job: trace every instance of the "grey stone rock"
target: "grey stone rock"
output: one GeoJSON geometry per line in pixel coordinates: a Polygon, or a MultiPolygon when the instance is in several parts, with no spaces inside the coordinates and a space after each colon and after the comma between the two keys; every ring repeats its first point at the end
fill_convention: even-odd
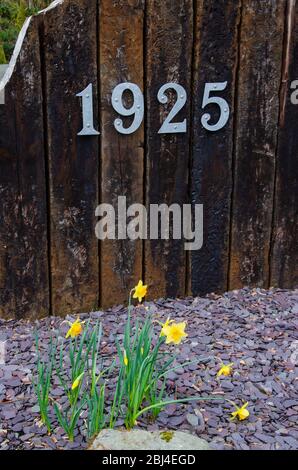
{"type": "Polygon", "coordinates": [[[196,416],[198,420],[198,424],[196,428],[196,432],[197,434],[201,434],[205,429],[205,423],[203,415],[199,409],[197,407],[194,411],[196,416]]]}
{"type": "Polygon", "coordinates": [[[189,413],[186,416],[187,422],[193,427],[197,427],[198,425],[199,421],[198,417],[195,414],[189,413]]]}
{"type": "Polygon", "coordinates": [[[297,314],[298,314],[298,303],[296,304],[292,307],[292,313],[297,314]]]}
{"type": "Polygon", "coordinates": [[[177,431],[156,431],[152,432],[141,430],[134,430],[128,431],[105,429],[96,437],[89,449],[92,450],[181,450],[209,450],[210,448],[206,441],[188,433],[177,431]]]}

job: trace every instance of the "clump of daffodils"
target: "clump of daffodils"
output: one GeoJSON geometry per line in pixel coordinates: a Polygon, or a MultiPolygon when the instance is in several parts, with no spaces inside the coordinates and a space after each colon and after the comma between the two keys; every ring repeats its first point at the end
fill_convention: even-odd
{"type": "Polygon", "coordinates": [[[168,371],[177,368],[172,366],[176,358],[170,351],[161,353],[160,348],[165,344],[172,344],[179,345],[187,335],[185,331],[186,322],[177,323],[169,318],[161,327],[160,335],[156,339],[153,317],[149,314],[144,317],[143,321],[132,322],[132,299],[136,299],[140,302],[144,299],[149,288],[140,280],[130,293],[127,319],[123,344],[118,350],[119,361],[122,366],[112,409],[112,416],[110,425],[115,422],[117,412],[121,407],[121,401],[124,402],[124,407],[126,411],[125,424],[127,428],[133,427],[140,415],[149,411],[155,419],[158,414],[168,402],[165,396],[166,379],[168,371]]]}
{"type": "MultiPolygon", "coordinates": [[[[168,404],[205,400],[223,401],[223,397],[202,397],[192,396],[175,399],[167,396],[167,377],[170,372],[198,361],[177,364],[179,349],[174,349],[168,345],[178,346],[188,337],[186,321],[177,321],[168,317],[164,323],[158,322],[160,331],[155,331],[156,322],[148,312],[140,319],[132,319],[132,299],[142,302],[148,291],[148,286],[141,281],[130,291],[129,298],[127,319],[121,340],[116,341],[118,356],[107,368],[102,370],[102,362],[99,358],[102,328],[99,322],[95,327],[90,328],[90,320],[85,323],[78,318],[73,322],[66,322],[70,326],[58,351],[58,340],[51,348],[48,363],[41,360],[38,352],[37,382],[34,386],[37,394],[42,420],[50,433],[51,427],[48,409],[51,403],[60,424],[64,429],[70,440],[74,439],[75,429],[82,413],[87,413],[86,423],[89,439],[105,427],[113,428],[120,416],[124,418],[125,425],[129,429],[135,425],[142,414],[151,414],[151,418],[155,418],[168,404]],[[52,375],[54,369],[67,397],[67,405],[61,405],[50,396],[52,375]],[[107,407],[106,386],[110,372],[116,367],[117,380],[111,407],[107,407]]],[[[234,402],[228,401],[236,408],[231,414],[231,419],[245,420],[249,417],[248,402],[239,408],[234,402]]],[[[216,377],[231,376],[233,363],[221,364],[216,377]]]]}

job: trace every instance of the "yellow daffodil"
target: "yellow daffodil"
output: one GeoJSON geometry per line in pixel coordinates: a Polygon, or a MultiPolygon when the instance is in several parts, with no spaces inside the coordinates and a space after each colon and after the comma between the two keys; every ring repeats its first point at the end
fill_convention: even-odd
{"type": "Polygon", "coordinates": [[[217,374],[217,377],[223,376],[221,375],[227,376],[231,375],[231,374],[233,363],[231,363],[226,365],[222,364],[220,369],[217,374]]]}
{"type": "Polygon", "coordinates": [[[71,389],[74,390],[78,387],[81,381],[84,374],[84,372],[78,376],[73,383],[71,389]]]}
{"type": "Polygon", "coordinates": [[[70,327],[66,335],[66,339],[67,338],[70,336],[73,338],[81,334],[83,327],[82,329],[83,322],[80,322],[80,319],[76,319],[74,323],[71,324],[69,321],[70,327]]]}
{"type": "Polygon", "coordinates": [[[123,361],[125,366],[128,366],[128,360],[127,355],[125,350],[124,349],[123,361]]]}
{"type": "Polygon", "coordinates": [[[166,336],[166,333],[170,324],[174,322],[173,321],[172,319],[171,321],[169,316],[164,324],[160,323],[162,327],[160,335],[162,338],[162,336],[166,336]]]}
{"type": "Polygon", "coordinates": [[[166,344],[168,344],[172,342],[175,344],[180,344],[183,338],[184,338],[188,336],[185,332],[186,322],[183,322],[179,323],[173,323],[170,325],[168,325],[164,332],[166,337],[166,344]]]}
{"type": "Polygon", "coordinates": [[[133,297],[134,299],[138,299],[140,303],[145,296],[146,296],[147,292],[147,285],[143,285],[143,281],[142,283],[141,279],[136,287],[135,285],[133,297]]]}
{"type": "Polygon", "coordinates": [[[232,420],[234,420],[236,418],[240,419],[238,420],[243,420],[249,417],[250,412],[246,409],[248,405],[248,402],[247,402],[241,407],[240,408],[235,405],[236,406],[236,410],[230,414],[232,415],[231,421],[232,420]]]}

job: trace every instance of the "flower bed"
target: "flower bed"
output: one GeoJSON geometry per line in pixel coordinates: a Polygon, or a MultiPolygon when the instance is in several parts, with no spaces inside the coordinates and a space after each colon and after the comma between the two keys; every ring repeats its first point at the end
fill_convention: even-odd
{"type": "MultiPolygon", "coordinates": [[[[176,369],[168,374],[165,392],[170,399],[205,396],[222,397],[223,401],[195,401],[183,404],[173,403],[163,409],[154,422],[147,413],[138,417],[136,426],[150,430],[167,428],[190,431],[209,441],[214,448],[238,449],[257,448],[273,449],[298,448],[297,418],[298,414],[296,349],[298,337],[297,331],[298,291],[267,290],[243,290],[219,296],[210,296],[206,298],[174,300],[161,300],[133,308],[131,314],[132,326],[138,318],[142,321],[152,314],[153,320],[164,324],[169,316],[177,323],[187,322],[185,331],[188,335],[179,345],[162,343],[162,348],[178,354],[174,364],[192,363],[176,369]],[[239,406],[247,402],[250,415],[241,420],[230,420],[234,407],[226,399],[234,400],[239,406]],[[219,376],[222,364],[231,368],[219,376]]],[[[0,321],[0,340],[8,339],[6,365],[0,365],[0,449],[58,448],[85,448],[87,444],[86,431],[87,410],[83,411],[74,430],[74,442],[70,442],[57,419],[52,406],[49,411],[52,433],[48,436],[46,427],[41,425],[36,396],[32,384],[32,376],[36,376],[36,355],[34,329],[38,332],[41,356],[46,355],[50,338],[58,332],[61,343],[70,326],[61,318],[47,318],[35,324],[23,321],[0,321]]],[[[116,339],[123,345],[123,333],[127,318],[127,309],[120,306],[104,312],[79,315],[81,321],[90,321],[91,330],[101,320],[103,329],[100,354],[103,360],[103,367],[108,366],[117,354],[116,339]]],[[[51,399],[63,406],[67,404],[67,397],[55,372],[50,393],[51,399]]],[[[119,372],[117,367],[106,382],[106,390],[109,406],[114,395],[119,372]]],[[[116,422],[116,427],[125,425],[123,418],[119,417],[116,422]]],[[[77,317],[73,316],[66,319],[72,323],[77,317]]],[[[155,327],[161,329],[159,323],[154,323],[155,327]]]]}

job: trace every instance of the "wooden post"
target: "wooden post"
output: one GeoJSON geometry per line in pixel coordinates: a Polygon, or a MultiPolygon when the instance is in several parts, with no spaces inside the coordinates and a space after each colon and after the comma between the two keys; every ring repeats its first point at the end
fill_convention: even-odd
{"type": "Polygon", "coordinates": [[[25,23],[16,47],[16,60],[11,62],[9,68],[10,78],[5,88],[5,104],[0,104],[0,189],[1,207],[0,230],[0,316],[6,318],[39,318],[49,314],[49,296],[47,244],[47,215],[44,140],[41,76],[40,49],[38,30],[39,18],[33,18],[25,23]]]}
{"type": "Polygon", "coordinates": [[[271,263],[271,274],[270,285],[287,288],[298,287],[298,256],[297,251],[298,229],[298,206],[297,202],[298,184],[298,172],[297,157],[298,153],[297,122],[298,105],[291,102],[291,96],[294,91],[291,86],[292,82],[298,79],[298,2],[291,0],[287,3],[287,7],[284,55],[282,75],[282,84],[280,96],[280,108],[278,142],[276,177],[276,183],[274,221],[272,240],[271,263]]]}
{"type": "Polygon", "coordinates": [[[50,211],[50,236],[52,309],[54,314],[64,314],[97,308],[99,301],[98,244],[94,230],[96,222],[95,211],[98,201],[98,136],[81,137],[77,135],[82,127],[82,121],[80,99],[75,95],[92,83],[94,98],[94,124],[98,129],[97,62],[97,9],[96,2],[84,0],[63,1],[44,15],[44,25],[42,51],[42,60],[45,89],[46,123],[48,143],[47,148],[49,167],[50,211]]]}
{"type": "MultiPolygon", "coordinates": [[[[143,37],[144,5],[143,0],[132,0],[125,2],[118,0],[101,0],[99,16],[100,70],[101,126],[102,131],[101,140],[101,175],[100,184],[101,202],[112,204],[116,210],[119,196],[125,196],[127,205],[143,202],[144,128],[143,123],[135,133],[124,135],[117,132],[114,126],[114,122],[117,117],[124,119],[124,126],[128,127],[131,122],[131,118],[121,118],[113,108],[111,102],[111,97],[114,87],[122,82],[131,82],[137,84],[143,93],[143,37]]],[[[113,304],[127,302],[128,292],[142,277],[142,240],[133,241],[128,239],[112,240],[101,241],[100,269],[101,277],[101,303],[104,308],[113,304]]],[[[124,97],[126,107],[132,106],[131,96],[124,97]]]]}
{"type": "Polygon", "coordinates": [[[275,162],[279,105],[279,93],[281,74],[285,1],[264,0],[260,2],[256,0],[248,0],[243,3],[236,117],[237,132],[235,138],[235,157],[233,203],[230,278],[229,289],[240,288],[247,285],[265,287],[269,286],[269,259],[274,190],[275,162]]]}
{"type": "MultiPolygon", "coordinates": [[[[189,202],[188,185],[189,151],[191,87],[191,68],[193,37],[193,6],[190,0],[165,1],[149,0],[147,4],[146,23],[146,81],[147,111],[146,134],[146,200],[148,211],[150,204],[185,204],[189,202]],[[185,105],[175,118],[174,122],[181,122],[187,118],[187,133],[158,134],[159,129],[178,98],[173,90],[169,90],[169,99],[167,104],[160,104],[156,97],[161,86],[169,82],[178,83],[184,87],[188,95],[188,99],[185,105]]],[[[150,288],[150,294],[153,298],[181,296],[185,295],[187,270],[186,269],[186,254],[183,240],[149,240],[145,242],[145,279],[150,288]]]]}
{"type": "Polygon", "coordinates": [[[202,0],[197,2],[195,34],[193,100],[192,175],[192,204],[203,204],[204,216],[204,235],[203,246],[200,250],[191,252],[191,290],[194,295],[207,293],[213,291],[225,291],[227,288],[229,253],[230,214],[231,208],[233,136],[235,86],[238,61],[237,53],[238,49],[240,17],[240,1],[230,0],[217,0],[206,2],[202,0]],[[228,87],[222,92],[212,92],[212,96],[219,96],[227,101],[230,111],[230,117],[227,123],[221,130],[214,132],[205,129],[201,123],[201,116],[207,112],[212,115],[212,125],[219,120],[219,106],[214,104],[202,110],[202,106],[205,84],[209,82],[226,82],[228,87]]]}

